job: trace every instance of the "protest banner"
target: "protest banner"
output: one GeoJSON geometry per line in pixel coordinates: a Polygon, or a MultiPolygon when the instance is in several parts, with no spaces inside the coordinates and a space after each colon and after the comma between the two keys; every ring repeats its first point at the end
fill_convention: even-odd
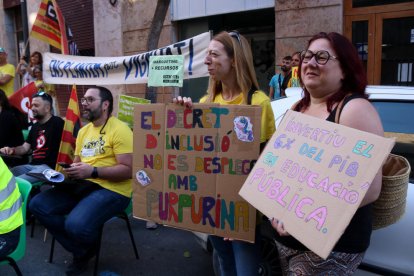
{"type": "Polygon", "coordinates": [[[146,99],[140,98],[124,95],[120,95],[119,97],[118,112],[118,119],[128,124],[128,125],[131,129],[133,128],[134,106],[136,104],[147,104],[151,103],[151,101],[146,99]]]}
{"type": "Polygon", "coordinates": [[[93,57],[64,55],[49,53],[44,53],[43,70],[44,81],[51,84],[104,85],[147,83],[149,70],[149,59],[151,56],[180,55],[184,55],[184,78],[186,79],[203,77],[208,75],[207,67],[204,63],[206,52],[210,39],[210,33],[206,32],[183,41],[175,43],[171,45],[144,53],[130,56],[112,57],[93,57]]]}
{"type": "Polygon", "coordinates": [[[269,218],[276,218],[282,221],[286,231],[322,258],[326,258],[344,231],[360,204],[373,179],[394,145],[394,140],[385,138],[289,110],[264,150],[240,191],[240,195],[244,198],[269,218]]]}
{"type": "Polygon", "coordinates": [[[254,241],[256,210],[237,194],[259,155],[261,109],[257,106],[241,106],[209,104],[194,104],[192,109],[173,104],[152,104],[150,105],[136,105],[134,112],[134,145],[133,168],[134,180],[133,191],[133,213],[134,217],[150,220],[170,226],[249,241],[254,241]]]}
{"type": "Polygon", "coordinates": [[[148,82],[148,86],[158,87],[171,86],[175,86],[182,87],[183,83],[183,69],[184,57],[179,55],[173,55],[169,56],[150,56],[150,68],[148,82]]]}

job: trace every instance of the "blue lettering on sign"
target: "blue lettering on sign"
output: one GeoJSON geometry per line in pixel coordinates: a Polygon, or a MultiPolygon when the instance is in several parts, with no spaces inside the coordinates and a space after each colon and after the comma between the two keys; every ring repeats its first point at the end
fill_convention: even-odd
{"type": "Polygon", "coordinates": [[[52,77],[61,77],[63,76],[63,72],[60,68],[60,66],[65,62],[56,60],[51,60],[49,67],[51,74],[52,77]]]}

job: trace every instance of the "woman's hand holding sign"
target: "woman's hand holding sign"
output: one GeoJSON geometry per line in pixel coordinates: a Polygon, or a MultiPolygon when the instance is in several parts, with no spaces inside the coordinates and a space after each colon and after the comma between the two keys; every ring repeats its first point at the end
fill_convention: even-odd
{"type": "Polygon", "coordinates": [[[273,228],[277,231],[280,236],[288,236],[290,235],[284,228],[283,222],[277,219],[273,218],[272,218],[270,219],[269,219],[273,228]]]}
{"type": "Polygon", "coordinates": [[[191,108],[193,103],[192,104],[192,99],[189,97],[183,97],[179,96],[175,98],[173,98],[173,103],[183,105],[189,108],[191,108]]]}

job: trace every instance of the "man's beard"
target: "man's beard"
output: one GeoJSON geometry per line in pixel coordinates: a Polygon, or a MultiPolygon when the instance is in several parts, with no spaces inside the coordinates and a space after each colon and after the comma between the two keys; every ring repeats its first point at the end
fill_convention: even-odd
{"type": "Polygon", "coordinates": [[[289,70],[289,68],[285,66],[281,66],[281,70],[284,72],[288,72],[289,70]]]}
{"type": "Polygon", "coordinates": [[[38,113],[35,114],[33,114],[33,118],[39,121],[41,120],[46,116],[38,113]]]}
{"type": "Polygon", "coordinates": [[[90,110],[86,110],[84,111],[84,115],[83,117],[89,121],[92,122],[98,119],[99,119],[102,114],[102,110],[101,107],[98,108],[92,111],[90,110]]]}

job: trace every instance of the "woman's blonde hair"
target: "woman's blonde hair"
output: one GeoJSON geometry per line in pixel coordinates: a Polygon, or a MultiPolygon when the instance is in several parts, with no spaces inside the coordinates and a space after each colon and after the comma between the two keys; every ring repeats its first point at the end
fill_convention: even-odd
{"type": "MultiPolygon", "coordinates": [[[[253,64],[253,60],[251,48],[247,40],[236,31],[227,32],[223,31],[213,37],[213,39],[223,44],[227,55],[234,60],[236,77],[237,83],[243,95],[245,104],[247,101],[247,96],[250,89],[259,90],[259,86],[256,77],[256,75],[253,64]]],[[[222,85],[221,81],[215,81],[210,76],[207,92],[207,97],[206,102],[209,103],[213,102],[216,95],[222,92],[222,85]]]]}

